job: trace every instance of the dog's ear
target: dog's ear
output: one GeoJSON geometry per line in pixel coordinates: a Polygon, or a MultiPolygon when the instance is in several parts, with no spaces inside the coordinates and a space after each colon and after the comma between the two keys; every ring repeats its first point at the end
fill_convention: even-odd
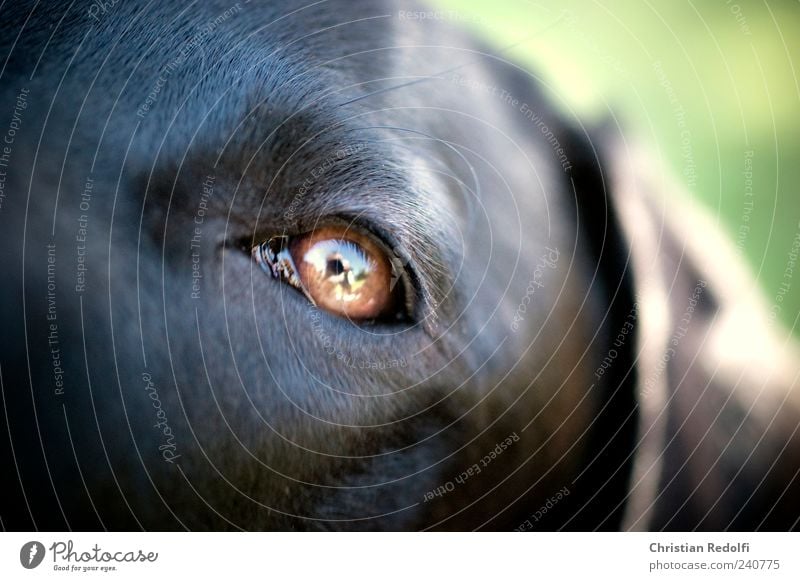
{"type": "Polygon", "coordinates": [[[615,213],[635,302],[634,394],[638,412],[630,490],[623,525],[627,529],[694,528],[727,529],[790,528],[797,525],[783,519],[800,513],[800,483],[796,482],[800,459],[786,450],[796,450],[800,443],[797,433],[800,405],[792,388],[800,376],[800,353],[788,332],[779,332],[754,278],[712,219],[647,152],[607,133],[604,139],[606,196],[615,213]]]}
{"type": "Polygon", "coordinates": [[[577,517],[572,517],[563,524],[564,528],[580,530],[614,530],[619,528],[624,520],[634,458],[631,452],[635,445],[640,423],[636,392],[637,388],[636,343],[628,334],[628,328],[636,318],[635,278],[631,261],[631,249],[619,215],[618,203],[610,177],[610,159],[608,131],[603,127],[589,129],[571,125],[565,120],[558,134],[558,138],[570,163],[569,171],[564,174],[575,218],[575,236],[578,247],[589,257],[586,264],[588,287],[582,289],[584,299],[596,302],[602,310],[588,352],[598,363],[589,389],[595,392],[595,411],[588,429],[583,463],[585,467],[574,484],[574,492],[582,507],[577,517]]]}

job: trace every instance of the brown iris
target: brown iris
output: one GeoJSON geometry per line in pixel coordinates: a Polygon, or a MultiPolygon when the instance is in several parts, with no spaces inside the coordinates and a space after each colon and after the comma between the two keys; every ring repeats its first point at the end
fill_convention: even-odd
{"type": "Polygon", "coordinates": [[[398,302],[395,284],[397,277],[386,251],[368,235],[344,226],[328,226],[297,236],[272,238],[254,250],[255,259],[276,277],[281,279],[303,292],[313,304],[333,314],[356,320],[372,320],[384,318],[396,313],[398,302]]]}

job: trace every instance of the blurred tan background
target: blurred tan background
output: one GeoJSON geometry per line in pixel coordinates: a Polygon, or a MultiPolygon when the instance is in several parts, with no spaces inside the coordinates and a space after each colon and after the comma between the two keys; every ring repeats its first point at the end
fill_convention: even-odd
{"type": "Polygon", "coordinates": [[[455,19],[501,47],[525,41],[506,53],[510,59],[528,66],[552,91],[550,96],[566,111],[591,122],[614,115],[670,165],[689,191],[708,207],[752,267],[770,306],[779,308],[778,317],[786,327],[800,335],[800,256],[793,266],[792,260],[800,241],[800,1],[737,2],[722,0],[660,2],[545,0],[431,0],[431,8],[452,11],[455,19]]]}

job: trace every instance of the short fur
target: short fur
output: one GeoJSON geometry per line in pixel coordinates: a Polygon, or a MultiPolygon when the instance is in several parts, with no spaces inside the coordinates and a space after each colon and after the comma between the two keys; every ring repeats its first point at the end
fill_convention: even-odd
{"type": "MultiPolygon", "coordinates": [[[[659,208],[681,198],[608,131],[589,132],[553,107],[532,75],[447,22],[411,20],[400,13],[426,9],[408,2],[331,0],[311,5],[292,2],[124,2],[115,3],[14,2],[1,8],[0,123],[6,121],[21,89],[29,91],[10,157],[0,223],[3,268],[1,341],[3,494],[0,515],[5,529],[511,530],[600,529],[788,529],[798,526],[797,405],[787,391],[797,380],[798,365],[765,329],[764,358],[735,365],[727,347],[713,349],[728,314],[744,308],[697,251],[685,249],[681,222],[659,208]],[[249,249],[274,234],[304,232],[333,217],[356,221],[387,243],[406,262],[414,306],[412,324],[357,325],[311,308],[303,296],[255,267],[249,249]],[[659,368],[699,282],[690,328],[659,368]],[[81,289],[78,257],[87,268],[81,289]]],[[[745,307],[754,315],[734,341],[751,342],[764,317],[755,299],[745,307]]]]}

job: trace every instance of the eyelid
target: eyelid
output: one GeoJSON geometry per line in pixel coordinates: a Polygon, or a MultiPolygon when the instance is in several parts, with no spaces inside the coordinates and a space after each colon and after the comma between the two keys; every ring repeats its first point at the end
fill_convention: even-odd
{"type": "Polygon", "coordinates": [[[262,243],[253,247],[252,254],[257,263],[266,273],[271,274],[274,278],[287,281],[290,285],[300,290],[311,303],[316,306],[316,302],[308,291],[298,275],[298,270],[289,250],[290,236],[283,235],[273,237],[262,243]]]}

